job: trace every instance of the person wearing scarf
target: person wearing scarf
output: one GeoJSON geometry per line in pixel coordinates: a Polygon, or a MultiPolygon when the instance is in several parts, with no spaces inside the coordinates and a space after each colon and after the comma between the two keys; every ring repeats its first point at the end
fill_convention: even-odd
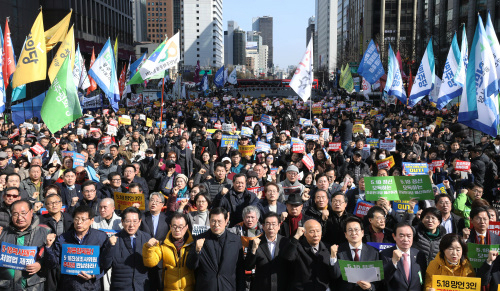
{"type": "Polygon", "coordinates": [[[368,232],[365,233],[365,238],[367,242],[386,243],[394,243],[394,240],[392,236],[392,231],[386,228],[386,212],[382,207],[378,206],[374,206],[370,208],[365,218],[367,218],[369,223],[368,232]]]}
{"type": "Polygon", "coordinates": [[[178,208],[181,207],[183,208],[186,205],[190,198],[188,189],[187,184],[188,179],[186,175],[182,174],[178,174],[175,179],[175,186],[172,190],[172,194],[169,198],[167,204],[167,211],[171,211],[172,212],[177,211],[178,208]],[[177,200],[178,198],[183,198],[179,201],[179,204],[177,200]],[[186,202],[183,201],[185,200],[186,202]]]}
{"type": "Polygon", "coordinates": [[[307,215],[303,215],[302,211],[303,207],[303,201],[301,196],[299,193],[295,193],[290,195],[286,201],[287,212],[282,213],[281,216],[282,223],[280,229],[279,234],[284,236],[288,238],[293,237],[297,231],[298,227],[302,227],[309,218],[307,215]]]}

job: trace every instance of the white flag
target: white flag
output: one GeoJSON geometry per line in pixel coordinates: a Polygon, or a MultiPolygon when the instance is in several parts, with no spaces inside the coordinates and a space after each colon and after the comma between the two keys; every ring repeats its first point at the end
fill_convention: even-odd
{"type": "Polygon", "coordinates": [[[78,45],[75,56],[75,63],[73,71],[73,76],[74,84],[78,86],[77,87],[82,89],[85,90],[89,87],[90,87],[90,81],[89,81],[83,58],[80,51],[79,45],[78,45]]]}
{"type": "Polygon", "coordinates": [[[429,95],[433,87],[435,79],[435,63],[432,44],[432,37],[428,43],[426,50],[423,57],[417,73],[414,84],[412,87],[411,92],[409,98],[408,105],[411,107],[415,106],[419,101],[427,95],[429,95]]]}
{"type": "Polygon", "coordinates": [[[485,28],[486,36],[490,45],[491,49],[494,59],[496,67],[496,72],[498,79],[498,87],[500,90],[500,45],[495,31],[491,20],[490,14],[488,11],[488,15],[487,22],[485,28]]]}
{"type": "MultiPolygon", "coordinates": [[[[465,29],[465,25],[464,24],[462,35],[462,40],[460,50],[461,50],[460,61],[456,72],[454,76],[454,82],[456,83],[460,86],[465,87],[466,79],[466,75],[468,63],[468,43],[465,29]]],[[[465,90],[462,91],[465,92],[465,90]]]]}
{"type": "Polygon", "coordinates": [[[460,51],[458,45],[457,38],[455,32],[450,48],[445,65],[443,73],[443,83],[439,91],[439,95],[436,104],[436,108],[440,110],[445,106],[453,99],[461,95],[463,88],[457,84],[454,80],[454,76],[458,69],[458,66],[460,62],[460,51]]]}
{"type": "Polygon", "coordinates": [[[311,95],[312,85],[314,79],[313,64],[313,42],[311,37],[304,55],[301,62],[300,62],[290,83],[290,87],[305,101],[309,99],[311,95]]]}
{"type": "Polygon", "coordinates": [[[234,85],[237,84],[237,73],[236,69],[233,69],[233,70],[229,76],[228,75],[228,79],[227,82],[234,85]]]}

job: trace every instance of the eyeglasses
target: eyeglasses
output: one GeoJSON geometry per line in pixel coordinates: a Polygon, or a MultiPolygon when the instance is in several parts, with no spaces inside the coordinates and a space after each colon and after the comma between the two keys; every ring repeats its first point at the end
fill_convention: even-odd
{"type": "Polygon", "coordinates": [[[222,225],[224,222],[225,221],[219,220],[211,220],[210,223],[212,225],[222,225]]]}
{"type": "Polygon", "coordinates": [[[362,230],[360,228],[356,228],[354,229],[348,229],[347,232],[350,233],[358,233],[362,230]]]}
{"type": "Polygon", "coordinates": [[[374,220],[379,221],[385,221],[386,219],[386,217],[373,217],[374,220]]]}
{"type": "Polygon", "coordinates": [[[46,206],[55,206],[60,204],[62,202],[60,201],[54,201],[56,202],[49,203],[45,203],[46,206]]]}
{"type": "Polygon", "coordinates": [[[179,226],[173,225],[170,227],[174,230],[181,230],[187,226],[188,225],[179,226]]]}
{"type": "Polygon", "coordinates": [[[161,204],[164,202],[157,200],[150,200],[150,203],[153,204],[161,204]]]}
{"type": "Polygon", "coordinates": [[[27,216],[29,212],[25,212],[27,213],[14,213],[12,214],[12,218],[16,219],[16,218],[20,217],[24,217],[23,218],[27,216]]]}
{"type": "Polygon", "coordinates": [[[6,194],[4,194],[5,197],[10,198],[17,198],[21,195],[6,194]]]}
{"type": "Polygon", "coordinates": [[[84,193],[92,193],[96,192],[95,188],[94,190],[86,190],[82,192],[84,193]]]}
{"type": "Polygon", "coordinates": [[[270,228],[268,227],[274,228],[279,224],[277,223],[267,223],[266,221],[265,226],[266,227],[267,227],[270,228]]]}
{"type": "Polygon", "coordinates": [[[424,220],[433,221],[437,221],[440,220],[436,217],[432,216],[426,216],[422,219],[424,220]]]}
{"type": "Polygon", "coordinates": [[[332,204],[341,204],[345,203],[345,200],[332,200],[332,204]]]}
{"type": "Polygon", "coordinates": [[[75,218],[74,221],[75,223],[86,222],[88,220],[90,220],[90,218],[75,218]]]}
{"type": "Polygon", "coordinates": [[[131,221],[133,220],[124,220],[123,223],[126,224],[136,225],[140,223],[140,221],[135,220],[131,221]]]}

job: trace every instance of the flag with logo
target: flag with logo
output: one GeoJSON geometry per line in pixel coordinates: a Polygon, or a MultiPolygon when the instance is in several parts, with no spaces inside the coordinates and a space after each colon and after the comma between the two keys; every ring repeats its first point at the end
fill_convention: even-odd
{"type": "Polygon", "coordinates": [[[313,62],[313,41],[312,37],[311,37],[302,60],[297,67],[295,73],[290,82],[290,86],[305,102],[310,98],[312,89],[312,84],[314,79],[313,62]]]}
{"type": "Polygon", "coordinates": [[[433,87],[435,79],[435,63],[432,44],[432,37],[429,41],[415,78],[415,82],[412,88],[409,98],[408,105],[411,107],[415,106],[419,101],[427,95],[429,95],[433,87]]]}
{"type": "Polygon", "coordinates": [[[440,110],[446,106],[451,100],[461,95],[462,93],[462,86],[459,86],[454,80],[455,73],[457,72],[458,66],[460,62],[460,50],[458,46],[457,37],[455,32],[450,48],[445,65],[442,78],[442,82],[436,104],[436,108],[440,110]]]}
{"type": "Polygon", "coordinates": [[[385,73],[380,57],[379,53],[377,49],[373,40],[371,40],[366,51],[365,52],[358,68],[358,74],[364,78],[368,83],[372,84],[378,81],[385,73]]]}
{"type": "MultiPolygon", "coordinates": [[[[460,50],[461,54],[460,55],[460,62],[459,62],[457,70],[454,76],[454,82],[458,84],[459,86],[464,87],[465,87],[466,81],[466,75],[469,57],[468,59],[468,43],[466,33],[465,25],[464,24],[462,34],[462,38],[460,50]]],[[[465,92],[465,90],[462,91],[465,92]]]]}
{"type": "Polygon", "coordinates": [[[233,84],[233,85],[237,84],[237,73],[236,69],[233,69],[233,70],[229,76],[228,77],[228,83],[233,84]]]}
{"type": "Polygon", "coordinates": [[[102,89],[109,101],[114,111],[118,111],[119,107],[118,103],[120,100],[120,96],[117,77],[116,72],[116,65],[114,59],[114,55],[110,41],[109,37],[108,40],[102,49],[97,58],[92,66],[89,71],[89,75],[94,79],[98,86],[102,89]]]}
{"type": "Polygon", "coordinates": [[[496,95],[498,88],[497,77],[495,67],[495,61],[481,18],[478,14],[478,20],[472,45],[467,70],[465,92],[461,100],[458,118],[459,122],[480,131],[493,136],[497,136],[498,117],[499,113],[498,108],[498,99],[496,95]]]}
{"type": "Polygon", "coordinates": [[[71,62],[69,54],[64,60],[62,65],[51,85],[44,100],[41,110],[41,116],[44,122],[53,134],[71,122],[82,116],[82,112],[79,101],[76,86],[73,82],[73,77],[71,67],[71,62]]]}
{"type": "Polygon", "coordinates": [[[391,45],[389,45],[389,59],[388,66],[387,81],[385,86],[384,91],[388,96],[394,96],[400,100],[405,105],[407,97],[403,86],[403,82],[397,59],[392,49],[391,45]]]}
{"type": "Polygon", "coordinates": [[[342,82],[340,83],[340,87],[345,89],[347,92],[352,93],[354,90],[354,83],[349,65],[347,63],[344,71],[341,76],[342,78],[342,82]]]}
{"type": "Polygon", "coordinates": [[[487,21],[485,28],[486,36],[490,45],[491,50],[493,55],[496,66],[496,70],[498,86],[498,90],[500,90],[500,45],[494,29],[493,24],[491,20],[490,12],[488,12],[487,21]]]}
{"type": "Polygon", "coordinates": [[[224,66],[222,66],[216,73],[214,79],[214,83],[218,89],[224,86],[224,66]]]}
{"type": "Polygon", "coordinates": [[[144,53],[141,57],[130,65],[130,67],[131,75],[129,80],[136,74],[138,70],[141,66],[146,60],[146,53],[144,53]]]}
{"type": "Polygon", "coordinates": [[[86,68],[85,67],[85,62],[81,54],[80,49],[78,44],[78,46],[75,55],[75,63],[73,71],[74,82],[77,87],[83,90],[85,90],[90,87],[90,83],[86,68]]]}
{"type": "Polygon", "coordinates": [[[8,19],[6,19],[5,32],[3,36],[3,48],[2,63],[3,63],[2,67],[2,71],[4,84],[4,89],[9,85],[11,76],[12,76],[16,69],[15,55],[12,43],[10,29],[8,23],[8,19]]]}
{"type": "Polygon", "coordinates": [[[69,26],[72,14],[72,9],[61,21],[46,31],[44,33],[45,40],[47,52],[49,51],[60,42],[62,42],[65,38],[68,31],[69,26]]]}
{"type": "Polygon", "coordinates": [[[46,79],[47,66],[47,62],[45,42],[43,20],[42,12],[40,12],[35,21],[28,36],[25,41],[16,68],[12,81],[12,87],[14,88],[19,86],[25,84],[46,79]]]}
{"type": "Polygon", "coordinates": [[[53,59],[48,72],[49,78],[51,82],[52,82],[60,68],[65,59],[69,54],[71,62],[71,67],[73,70],[75,58],[74,32],[74,27],[73,25],[66,35],[64,40],[59,47],[56,54],[53,59]]]}

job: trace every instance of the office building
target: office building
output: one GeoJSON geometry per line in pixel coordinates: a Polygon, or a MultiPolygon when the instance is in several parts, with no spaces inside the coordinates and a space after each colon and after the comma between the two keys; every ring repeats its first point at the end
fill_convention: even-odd
{"type": "Polygon", "coordinates": [[[261,33],[262,40],[262,44],[268,46],[268,68],[272,68],[274,64],[273,55],[273,17],[268,16],[259,17],[253,18],[252,25],[252,30],[257,31],[261,33]]]}
{"type": "Polygon", "coordinates": [[[316,0],[316,15],[315,20],[316,22],[315,27],[317,38],[317,60],[314,64],[314,69],[317,71],[326,72],[330,75],[336,72],[337,66],[337,0],[316,0]]]}

